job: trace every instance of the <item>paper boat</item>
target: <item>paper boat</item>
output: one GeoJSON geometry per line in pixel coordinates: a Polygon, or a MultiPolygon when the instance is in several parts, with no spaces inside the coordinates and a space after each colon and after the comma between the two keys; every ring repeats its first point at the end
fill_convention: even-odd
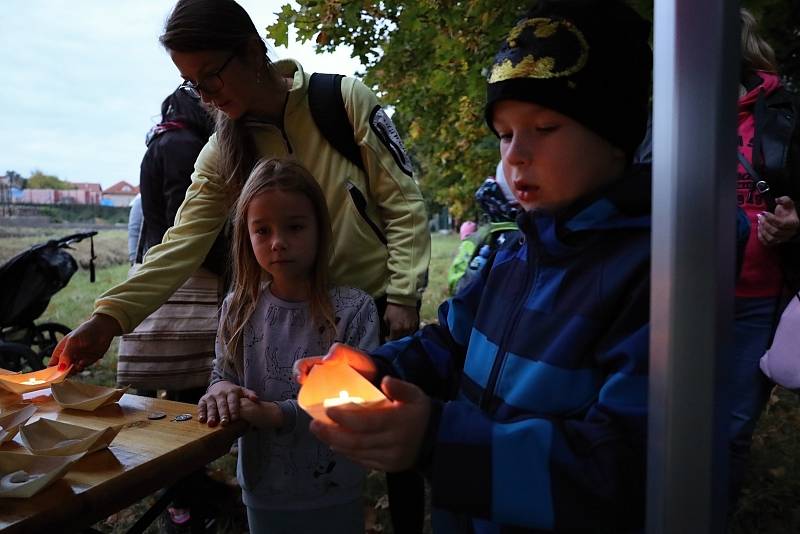
{"type": "Polygon", "coordinates": [[[55,366],[41,370],[28,373],[16,374],[0,374],[0,387],[6,390],[20,395],[29,392],[47,388],[54,384],[64,380],[72,368],[71,366],[64,370],[60,370],[55,366]]]}
{"type": "Polygon", "coordinates": [[[121,429],[122,425],[96,430],[49,419],[40,419],[19,429],[23,444],[32,454],[50,456],[63,456],[81,453],[90,453],[106,447],[111,443],[121,429]]]}
{"type": "Polygon", "coordinates": [[[130,386],[122,388],[110,388],[68,380],[52,385],[52,394],[57,403],[64,408],[88,411],[93,411],[100,407],[117,402],[125,393],[130,386]]]}
{"type": "Polygon", "coordinates": [[[77,455],[58,457],[43,457],[7,452],[0,452],[0,497],[26,498],[31,497],[63,476],[74,462],[78,460],[82,455],[77,455]]]}
{"type": "Polygon", "coordinates": [[[0,444],[12,439],[17,433],[20,427],[37,411],[37,407],[32,404],[17,404],[0,410],[0,444]]]}
{"type": "MultiPolygon", "coordinates": [[[[326,413],[325,401],[332,401],[339,405],[344,392],[350,398],[358,399],[358,405],[365,408],[373,406],[387,399],[382,393],[358,372],[344,362],[338,362],[334,361],[314,366],[309,373],[299,391],[297,400],[300,407],[313,418],[326,422],[331,422],[326,413]]],[[[338,350],[351,350],[346,347],[340,346],[338,350]]]]}

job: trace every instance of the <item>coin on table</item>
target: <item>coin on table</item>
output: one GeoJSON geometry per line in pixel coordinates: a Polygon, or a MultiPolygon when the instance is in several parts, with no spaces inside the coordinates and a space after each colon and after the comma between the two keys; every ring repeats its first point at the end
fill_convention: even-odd
{"type": "Polygon", "coordinates": [[[192,415],[187,413],[185,413],[176,416],[173,421],[177,421],[179,422],[186,421],[192,419],[192,415]]]}
{"type": "Polygon", "coordinates": [[[147,417],[151,420],[157,420],[162,419],[166,417],[166,413],[158,411],[154,411],[154,412],[149,413],[147,417]]]}

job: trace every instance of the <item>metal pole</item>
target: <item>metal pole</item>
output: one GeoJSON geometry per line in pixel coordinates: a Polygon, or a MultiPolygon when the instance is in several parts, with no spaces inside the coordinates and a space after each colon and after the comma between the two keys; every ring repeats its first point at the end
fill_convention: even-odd
{"type": "Polygon", "coordinates": [[[736,105],[738,81],[739,43],[738,3],[726,0],[655,0],[654,61],[654,108],[653,261],[652,265],[647,530],[649,534],[723,532],[727,500],[727,438],[726,359],[731,347],[734,271],[736,144],[736,105]]]}

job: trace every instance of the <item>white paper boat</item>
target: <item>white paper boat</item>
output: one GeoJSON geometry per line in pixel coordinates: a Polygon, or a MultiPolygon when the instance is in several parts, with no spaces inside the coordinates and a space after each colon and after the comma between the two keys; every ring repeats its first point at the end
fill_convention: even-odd
{"type": "Polygon", "coordinates": [[[19,374],[0,374],[0,387],[12,393],[22,394],[50,387],[53,384],[63,381],[67,376],[72,368],[71,364],[67,369],[59,370],[57,366],[47,368],[37,371],[19,374]]]}
{"type": "Polygon", "coordinates": [[[93,411],[103,406],[117,402],[123,396],[130,386],[122,388],[111,388],[78,382],[70,380],[66,380],[60,383],[54,384],[51,389],[53,397],[59,405],[65,408],[88,411],[93,411]]]}
{"type": "Polygon", "coordinates": [[[28,421],[33,414],[37,411],[37,407],[32,404],[29,403],[25,404],[19,404],[3,408],[0,412],[0,444],[12,439],[17,433],[21,425],[28,421]]]}
{"type": "Polygon", "coordinates": [[[74,462],[81,458],[83,454],[57,457],[44,457],[8,452],[0,452],[0,497],[25,498],[31,497],[63,476],[74,462]]]}
{"type": "Polygon", "coordinates": [[[32,454],[48,456],[63,456],[81,453],[90,453],[106,447],[110,444],[122,428],[122,425],[96,430],[80,426],[47,419],[40,419],[31,424],[23,426],[20,430],[20,434],[23,444],[32,454]]]}

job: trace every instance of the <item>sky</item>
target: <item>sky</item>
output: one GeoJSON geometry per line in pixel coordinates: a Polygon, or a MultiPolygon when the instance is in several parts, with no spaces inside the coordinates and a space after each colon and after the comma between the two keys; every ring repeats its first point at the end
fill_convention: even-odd
{"type": "MultiPolygon", "coordinates": [[[[161,0],[1,0],[0,19],[4,22],[0,40],[0,174],[12,169],[27,178],[35,169],[74,182],[98,182],[105,188],[123,180],[138,186],[140,161],[145,151],[145,133],[158,122],[161,102],[181,81],[177,70],[157,40],[173,2],[161,0]]],[[[289,48],[277,48],[267,39],[278,58],[292,58],[300,61],[308,72],[333,72],[350,75],[363,70],[358,60],[350,58],[350,49],[340,48],[333,54],[315,54],[311,43],[298,44],[291,33],[289,48]]],[[[276,20],[275,14],[287,0],[237,0],[248,12],[262,35],[266,36],[265,28],[276,20]]]]}

